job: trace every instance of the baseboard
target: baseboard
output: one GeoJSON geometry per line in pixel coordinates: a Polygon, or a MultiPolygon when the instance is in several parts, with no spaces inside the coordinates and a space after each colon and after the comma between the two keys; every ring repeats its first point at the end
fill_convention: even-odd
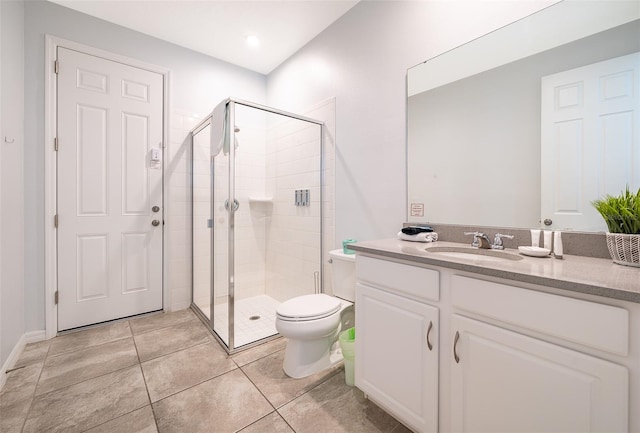
{"type": "Polygon", "coordinates": [[[46,331],[44,330],[41,330],[37,331],[31,331],[24,334],[26,344],[42,341],[46,340],[46,331]]]}
{"type": "Polygon", "coordinates": [[[6,382],[6,372],[12,368],[15,364],[24,350],[26,344],[32,343],[45,340],[45,336],[46,334],[44,330],[38,331],[31,331],[22,335],[14,347],[9,356],[3,365],[0,374],[0,391],[6,382]]]}
{"type": "Polygon", "coordinates": [[[27,343],[26,340],[26,334],[23,334],[18,341],[9,355],[2,367],[2,369],[0,372],[0,389],[1,391],[6,382],[6,372],[13,367],[22,353],[27,343]]]}
{"type": "Polygon", "coordinates": [[[191,300],[177,301],[174,300],[171,305],[169,309],[168,309],[164,311],[173,312],[183,310],[189,308],[191,304],[191,300]]]}

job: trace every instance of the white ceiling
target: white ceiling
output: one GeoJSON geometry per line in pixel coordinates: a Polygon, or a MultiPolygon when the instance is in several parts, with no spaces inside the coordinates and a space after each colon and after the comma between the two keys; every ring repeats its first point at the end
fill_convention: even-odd
{"type": "Polygon", "coordinates": [[[48,0],[61,5],[140,32],[264,74],[269,73],[355,5],[359,0],[197,0],[147,0],[143,1],[121,0],[48,0]],[[248,48],[245,42],[247,35],[256,35],[261,41],[259,48],[248,48]]]}

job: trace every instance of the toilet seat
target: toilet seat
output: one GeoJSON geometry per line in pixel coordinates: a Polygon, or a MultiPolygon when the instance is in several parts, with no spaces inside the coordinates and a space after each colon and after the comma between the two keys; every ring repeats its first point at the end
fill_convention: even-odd
{"type": "Polygon", "coordinates": [[[309,321],[324,318],[333,315],[341,309],[342,302],[337,298],[324,294],[313,294],[311,295],[305,295],[293,298],[284,302],[277,307],[276,314],[279,319],[286,321],[309,321]]]}

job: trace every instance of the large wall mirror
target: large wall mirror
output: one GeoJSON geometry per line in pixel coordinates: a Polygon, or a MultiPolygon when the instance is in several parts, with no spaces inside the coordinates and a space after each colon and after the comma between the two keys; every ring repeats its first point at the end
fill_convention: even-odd
{"type": "Polygon", "coordinates": [[[590,205],[591,201],[607,193],[618,194],[628,185],[636,191],[640,185],[640,1],[563,1],[408,70],[407,156],[408,180],[407,221],[524,228],[531,227],[584,231],[607,231],[604,222],[590,205]]]}

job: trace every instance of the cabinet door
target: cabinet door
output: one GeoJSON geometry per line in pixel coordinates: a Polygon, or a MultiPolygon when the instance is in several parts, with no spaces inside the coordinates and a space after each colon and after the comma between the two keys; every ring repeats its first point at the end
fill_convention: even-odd
{"type": "Polygon", "coordinates": [[[373,400],[378,403],[407,425],[419,432],[436,432],[438,427],[438,309],[428,305],[382,291],[362,284],[358,284],[356,294],[356,330],[355,382],[357,386],[373,400]]]}
{"type": "Polygon", "coordinates": [[[473,432],[619,432],[628,430],[628,372],[626,368],[601,359],[457,315],[453,315],[451,337],[455,343],[452,355],[452,400],[451,421],[452,431],[473,432]]]}

